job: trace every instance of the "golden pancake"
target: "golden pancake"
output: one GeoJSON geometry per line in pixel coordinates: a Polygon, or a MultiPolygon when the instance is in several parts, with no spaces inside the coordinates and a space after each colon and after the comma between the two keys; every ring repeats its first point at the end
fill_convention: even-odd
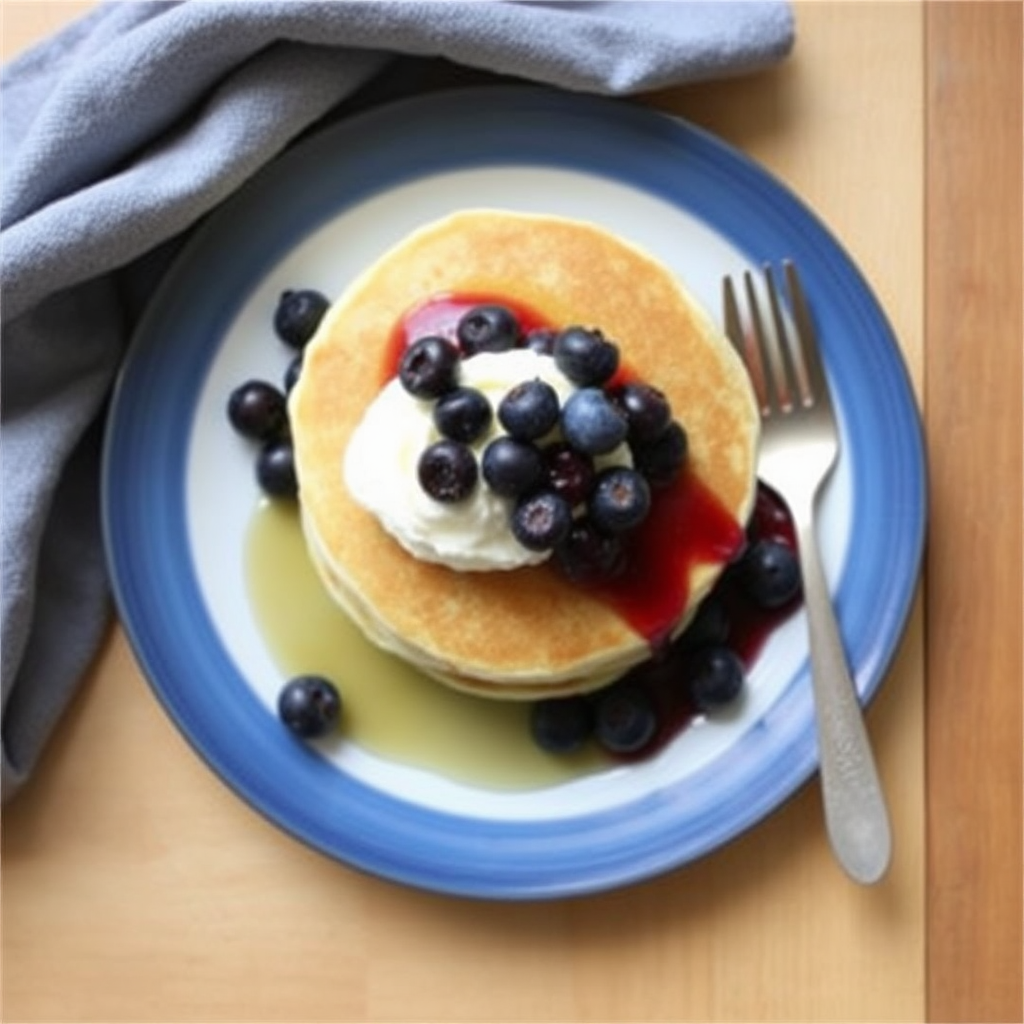
{"type": "MultiPolygon", "coordinates": [[[[384,383],[391,340],[407,311],[435,295],[487,296],[533,310],[555,328],[578,324],[597,328],[619,346],[622,361],[634,375],[663,390],[689,437],[688,471],[733,525],[746,522],[754,498],[758,416],[745,370],[728,343],[668,269],[638,248],[591,224],[555,217],[475,209],[455,214],[412,233],[367,269],[332,306],[305,352],[303,370],[289,400],[303,523],[311,557],[329,591],[375,643],[394,651],[449,685],[498,698],[531,698],[596,688],[650,655],[652,634],[604,596],[570,581],[551,565],[486,572],[462,572],[411,556],[345,488],[342,467],[348,440],[384,383]]],[[[680,608],[663,633],[678,633],[735,550],[705,553],[686,568],[680,608]]]]}

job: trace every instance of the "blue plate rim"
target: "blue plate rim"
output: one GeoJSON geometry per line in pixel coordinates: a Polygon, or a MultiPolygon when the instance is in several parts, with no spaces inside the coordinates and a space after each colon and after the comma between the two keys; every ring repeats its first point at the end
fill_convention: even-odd
{"type": "MultiPolygon", "coordinates": [[[[146,383],[176,369],[160,339],[175,324],[174,299],[262,197],[277,195],[319,158],[345,151],[346,178],[305,190],[272,241],[218,285],[218,302],[200,303],[187,314],[204,326],[192,343],[190,373],[199,373],[235,308],[223,296],[237,293],[324,219],[323,188],[337,189],[336,211],[417,176],[478,163],[557,165],[627,181],[705,218],[755,263],[788,255],[800,265],[819,320],[827,364],[839,388],[869,377],[874,389],[870,411],[881,405],[891,418],[863,416],[853,425],[856,495],[891,492],[896,512],[865,539],[870,547],[845,569],[836,600],[863,702],[877,692],[899,644],[916,592],[926,529],[926,473],[921,425],[910,381],[891,327],[865,279],[830,231],[800,199],[759,165],[703,129],[630,103],[527,86],[483,87],[497,130],[480,135],[480,88],[399,100],[326,129],[302,142],[257,175],[202,225],[186,245],[144,315],[115,389],[104,455],[102,494],[104,532],[114,592],[130,642],[159,701],[197,752],[232,789],[265,817],[312,847],[373,875],[448,894],[499,899],[551,898],[599,891],[652,877],[702,856],[755,824],[796,791],[817,768],[808,688],[804,670],[787,688],[785,713],[771,708],[736,759],[735,780],[769,770],[770,780],[747,805],[716,816],[707,806],[723,795],[711,786],[699,822],[694,822],[693,795],[655,792],[627,808],[564,821],[523,823],[470,819],[414,806],[346,777],[316,754],[298,755],[290,738],[273,729],[267,764],[300,757],[304,799],[296,800],[277,777],[242,756],[247,742],[267,743],[267,712],[256,705],[206,617],[186,547],[181,503],[187,451],[141,399],[146,383]],[[194,703],[184,669],[227,678],[222,700],[249,702],[229,738],[210,719],[222,708],[194,703]],[[131,490],[120,486],[118,473],[155,454],[167,457],[162,471],[131,490]],[[175,629],[191,638],[187,648],[167,641],[165,609],[153,597],[154,579],[172,589],[175,629]],[[898,557],[892,584],[869,609],[862,594],[879,589],[878,568],[891,553],[898,557]],[[882,469],[860,465],[864,452],[886,452],[882,469]],[[569,155],[549,145],[568,131],[575,145],[569,155]],[[343,834],[324,824],[334,811],[347,815],[343,834]],[[396,162],[395,132],[401,127],[405,162],[396,162]],[[859,339],[857,347],[835,343],[850,333],[859,339]]],[[[156,399],[181,414],[182,395],[156,399]]],[[[865,515],[883,508],[875,496],[865,515]]]]}

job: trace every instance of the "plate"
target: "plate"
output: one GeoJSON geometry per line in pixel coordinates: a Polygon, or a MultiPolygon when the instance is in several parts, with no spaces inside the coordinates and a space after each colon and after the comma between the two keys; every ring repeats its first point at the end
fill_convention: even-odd
{"type": "Polygon", "coordinates": [[[106,444],[103,483],[104,528],[115,594],[126,631],[156,696],[201,757],[242,799],[299,840],[355,868],[426,890],[502,900],[553,898],[601,891],[647,879],[706,855],[764,818],[816,770],[816,742],[802,616],[796,616],[771,638],[752,670],[747,698],[737,713],[686,732],[653,759],[565,782],[501,792],[398,763],[346,743],[329,752],[296,743],[277,722],[272,704],[281,679],[251,612],[245,581],[244,536],[257,499],[250,456],[225,424],[224,398],[243,378],[281,374],[281,350],[263,342],[277,296],[287,287],[315,287],[335,296],[367,264],[413,228],[459,208],[486,206],[590,218],[651,251],[674,269],[717,317],[721,276],[789,256],[799,265],[816,319],[839,413],[844,453],[823,500],[824,561],[860,698],[868,702],[881,683],[901,637],[919,575],[926,516],[924,455],[916,404],[892,330],[866,282],[836,239],[802,202],[748,158],[686,123],[622,102],[525,87],[504,86],[429,95],[363,113],[296,146],[245,185],[193,235],[146,311],[117,386],[106,444]]]}

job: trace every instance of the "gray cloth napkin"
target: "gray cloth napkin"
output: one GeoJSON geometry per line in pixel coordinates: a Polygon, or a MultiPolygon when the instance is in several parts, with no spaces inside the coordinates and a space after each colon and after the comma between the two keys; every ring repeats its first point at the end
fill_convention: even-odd
{"type": "Polygon", "coordinates": [[[794,42],[793,16],[785,0],[761,2],[391,2],[241,2],[117,3],[105,5],[3,68],[2,81],[2,396],[2,791],[5,800],[23,784],[98,647],[110,610],[99,520],[98,459],[104,407],[137,312],[131,295],[163,244],[181,235],[303,131],[393,69],[395,57],[439,58],[456,65],[582,91],[619,95],[759,69],[784,58],[794,42]]]}

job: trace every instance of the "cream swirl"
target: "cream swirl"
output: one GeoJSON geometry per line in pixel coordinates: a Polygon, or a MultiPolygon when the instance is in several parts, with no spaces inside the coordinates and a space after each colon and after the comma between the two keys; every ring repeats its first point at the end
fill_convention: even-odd
{"type": "MultiPolygon", "coordinates": [[[[495,493],[480,479],[469,497],[457,503],[441,503],[429,496],[418,483],[417,466],[422,451],[441,437],[432,418],[432,402],[412,397],[397,378],[391,380],[371,403],[351,437],[344,458],[344,481],[353,498],[376,516],[381,524],[412,556],[462,571],[508,570],[545,561],[550,551],[531,551],[518,542],[508,525],[513,501],[495,493]]],[[[460,363],[459,384],[482,392],[495,410],[504,394],[521,382],[538,378],[553,386],[563,404],[575,388],[549,357],[525,348],[499,353],[481,353],[460,363]]],[[[496,420],[472,446],[478,460],[485,446],[502,431],[496,420]]],[[[624,447],[601,462],[631,462],[624,447]]]]}

